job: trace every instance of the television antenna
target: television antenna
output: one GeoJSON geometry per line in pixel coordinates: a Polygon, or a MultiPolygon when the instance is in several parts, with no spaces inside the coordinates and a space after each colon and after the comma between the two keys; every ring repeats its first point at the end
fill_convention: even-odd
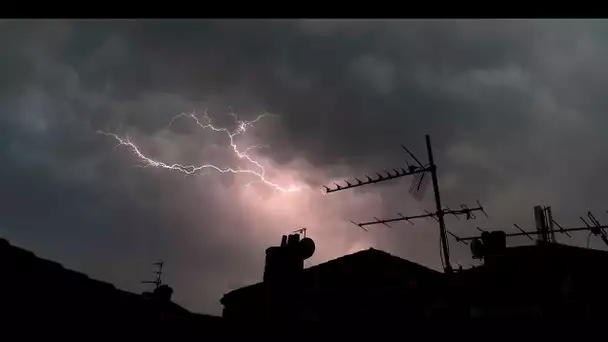
{"type": "Polygon", "coordinates": [[[307,228],[303,228],[305,227],[298,229],[292,232],[292,233],[296,233],[301,234],[303,238],[306,238],[306,234],[307,228]]]}
{"type": "Polygon", "coordinates": [[[156,279],[154,280],[141,281],[141,283],[146,284],[155,284],[155,289],[159,288],[162,284],[162,273],[163,269],[164,261],[160,260],[158,262],[152,263],[152,265],[157,267],[157,270],[153,272],[156,276],[156,279]]]}
{"type": "Polygon", "coordinates": [[[410,187],[409,192],[415,199],[420,200],[423,198],[430,178],[432,183],[436,210],[432,212],[425,211],[425,214],[408,216],[398,213],[398,217],[386,219],[381,219],[374,217],[374,221],[357,223],[353,221],[350,221],[363,230],[368,231],[366,227],[371,225],[382,224],[390,227],[389,223],[406,220],[410,224],[414,224],[411,220],[422,218],[433,218],[438,222],[440,233],[441,256],[445,273],[451,273],[453,270],[450,263],[449,244],[447,237],[447,231],[444,218],[447,214],[458,218],[462,215],[465,215],[467,219],[476,219],[475,212],[480,211],[487,215],[480,203],[477,201],[478,206],[470,208],[465,205],[461,205],[461,209],[456,210],[452,210],[448,207],[442,209],[438,179],[437,174],[437,167],[434,160],[430,137],[427,133],[426,137],[426,146],[428,158],[428,163],[423,165],[421,161],[408,149],[404,145],[400,145],[413,160],[413,164],[405,160],[407,168],[395,168],[390,171],[383,171],[384,174],[378,173],[373,177],[366,175],[366,179],[355,178],[349,182],[349,180],[344,181],[345,185],[334,183],[335,187],[324,186],[326,194],[371,184],[378,183],[410,175],[414,176],[410,187]]]}
{"type": "MultiPolygon", "coordinates": [[[[602,225],[590,210],[586,213],[591,225],[581,215],[579,218],[586,226],[565,228],[552,218],[551,208],[547,207],[535,206],[536,231],[525,230],[516,224],[512,224],[519,232],[504,233],[505,238],[525,236],[529,239],[538,243],[549,242],[556,242],[555,237],[555,233],[563,234],[571,238],[570,232],[589,231],[591,235],[599,236],[608,247],[608,234],[606,231],[608,225],[602,225]],[[536,240],[532,237],[536,235],[536,240]]],[[[476,236],[460,237],[451,233],[449,234],[459,243],[468,244],[473,241],[482,239],[482,236],[476,236]]]]}

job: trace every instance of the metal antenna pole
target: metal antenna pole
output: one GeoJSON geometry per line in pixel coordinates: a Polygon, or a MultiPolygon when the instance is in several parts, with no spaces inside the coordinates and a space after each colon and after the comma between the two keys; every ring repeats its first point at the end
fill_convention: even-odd
{"type": "MultiPolygon", "coordinates": [[[[426,138],[427,150],[429,161],[428,165],[424,165],[402,144],[402,148],[415,160],[418,165],[408,164],[407,170],[403,168],[392,170],[393,174],[389,171],[385,171],[386,175],[381,175],[379,172],[376,179],[366,175],[366,181],[355,177],[353,181],[346,180],[342,185],[335,183],[334,189],[324,185],[325,193],[331,193],[365,185],[378,183],[410,175],[419,175],[419,177],[415,177],[410,190],[410,194],[416,199],[421,200],[426,186],[428,177],[424,177],[426,172],[430,172],[433,184],[436,209],[435,213],[427,212],[425,209],[426,214],[411,216],[405,216],[399,213],[399,217],[387,219],[379,219],[374,217],[375,221],[357,223],[350,221],[355,225],[366,231],[365,226],[379,224],[383,224],[390,227],[388,223],[406,220],[413,225],[412,219],[427,218],[432,218],[438,221],[440,230],[440,248],[444,257],[444,270],[447,274],[453,272],[450,262],[449,247],[447,233],[449,233],[446,228],[444,219],[445,215],[453,215],[458,218],[459,215],[466,215],[467,220],[477,218],[472,212],[480,211],[486,216],[488,216],[479,202],[477,201],[478,207],[470,208],[465,205],[461,205],[461,209],[457,210],[452,210],[448,208],[443,211],[441,202],[439,188],[437,172],[437,168],[434,161],[430,139],[430,137],[427,133],[426,138]]],[[[454,235],[458,242],[465,242],[454,235]]]]}
{"type": "Polygon", "coordinates": [[[440,229],[440,233],[443,251],[444,256],[446,265],[445,266],[445,273],[452,273],[452,268],[450,264],[448,244],[444,219],[444,214],[441,203],[439,187],[437,176],[436,167],[433,156],[430,137],[427,133],[426,138],[426,142],[427,150],[429,161],[429,166],[432,178],[436,208],[436,215],[439,223],[440,229]]]}
{"type": "Polygon", "coordinates": [[[153,272],[156,274],[156,279],[153,281],[143,281],[140,283],[149,284],[155,284],[155,288],[161,287],[159,286],[162,285],[162,273],[164,262],[161,260],[157,262],[151,264],[158,267],[158,271],[153,272]]]}

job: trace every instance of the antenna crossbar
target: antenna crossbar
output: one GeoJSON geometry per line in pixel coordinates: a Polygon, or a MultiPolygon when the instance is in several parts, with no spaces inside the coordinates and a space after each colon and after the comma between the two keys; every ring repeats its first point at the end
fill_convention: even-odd
{"type": "MultiPolygon", "coordinates": [[[[374,217],[375,220],[373,221],[358,223],[352,222],[356,225],[362,228],[366,226],[378,224],[388,225],[388,223],[402,221],[407,221],[412,224],[414,223],[409,220],[423,218],[432,218],[437,220],[437,213],[429,212],[425,210],[426,214],[410,216],[405,216],[398,212],[399,217],[386,219],[381,219],[374,217]]],[[[458,215],[467,215],[467,219],[473,219],[476,217],[472,213],[476,211],[481,211],[485,214],[484,210],[481,206],[473,208],[469,208],[463,205],[463,209],[453,210],[448,208],[441,211],[443,215],[451,214],[458,218],[458,215]]]]}
{"type": "Polygon", "coordinates": [[[384,171],[384,176],[380,173],[376,173],[376,177],[371,177],[368,175],[366,175],[366,180],[360,180],[359,178],[355,178],[350,181],[346,180],[343,182],[347,185],[342,185],[335,183],[335,187],[331,188],[327,186],[324,186],[325,192],[326,194],[371,184],[374,184],[407,176],[428,171],[428,168],[421,167],[415,166],[410,166],[408,170],[404,168],[395,168],[390,171],[384,171]]]}
{"type": "Polygon", "coordinates": [[[375,221],[364,222],[360,223],[354,223],[360,227],[361,227],[378,224],[382,224],[386,225],[388,223],[400,221],[404,221],[404,220],[408,221],[412,219],[424,218],[429,217],[433,217],[437,214],[431,213],[426,214],[410,216],[406,216],[400,215],[400,217],[388,219],[378,219],[377,217],[375,221]]]}
{"type": "Polygon", "coordinates": [[[442,210],[444,215],[449,214],[458,217],[458,215],[465,215],[467,216],[467,220],[470,219],[475,219],[476,217],[473,213],[473,212],[480,211],[487,217],[487,215],[484,210],[482,206],[480,206],[473,208],[469,208],[464,205],[462,205],[462,209],[456,210],[446,209],[442,210]]]}

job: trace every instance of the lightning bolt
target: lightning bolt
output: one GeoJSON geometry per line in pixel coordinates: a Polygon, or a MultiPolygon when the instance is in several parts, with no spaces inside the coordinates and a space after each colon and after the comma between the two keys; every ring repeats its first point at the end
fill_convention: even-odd
{"type": "Polygon", "coordinates": [[[271,181],[267,178],[265,169],[261,163],[249,154],[252,149],[266,147],[263,145],[254,145],[241,150],[235,142],[235,137],[245,132],[268,114],[263,114],[251,121],[239,120],[233,112],[229,114],[235,118],[236,127],[232,132],[226,128],[213,126],[211,119],[205,110],[203,118],[207,120],[203,123],[194,113],[182,113],[172,118],[167,127],[170,128],[175,121],[181,118],[188,118],[193,120],[202,130],[209,129],[213,131],[223,133],[228,137],[231,149],[238,158],[247,162],[253,167],[249,168],[242,168],[220,167],[213,164],[186,165],[175,163],[171,165],[144,155],[137,146],[132,142],[128,136],[124,138],[114,133],[110,133],[102,131],[98,131],[98,133],[115,138],[119,143],[116,147],[123,146],[128,147],[134,155],[140,159],[143,163],[143,167],[154,167],[167,169],[184,173],[186,175],[190,175],[207,171],[215,171],[220,173],[247,174],[258,178],[245,186],[247,186],[257,183],[261,183],[281,192],[295,192],[301,189],[296,186],[283,187],[278,184],[271,181]]]}

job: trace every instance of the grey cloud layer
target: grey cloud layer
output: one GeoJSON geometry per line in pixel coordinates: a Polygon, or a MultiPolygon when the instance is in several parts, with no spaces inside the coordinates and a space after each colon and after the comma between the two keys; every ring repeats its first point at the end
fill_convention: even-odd
{"type": "MultiPolygon", "coordinates": [[[[145,276],[146,263],[162,255],[175,263],[169,274],[182,304],[200,311],[218,312],[217,300],[223,291],[258,279],[265,246],[280,228],[266,232],[242,203],[228,211],[225,207],[239,199],[230,177],[188,178],[159,170],[132,168],[136,163],[131,154],[113,147],[116,143],[94,133],[97,129],[115,130],[137,138],[150,153],[190,160],[200,155],[201,137],[184,123],[168,131],[166,125],[176,113],[207,108],[221,124],[228,124],[230,118],[222,115],[229,107],[248,119],[264,111],[278,115],[254,132],[271,147],[259,152],[287,170],[296,159],[309,161],[311,170],[305,181],[315,185],[329,178],[356,175],[401,164],[403,156],[396,143],[406,143],[423,156],[423,134],[431,133],[440,166],[445,202],[453,206],[480,198],[494,216],[480,225],[532,224],[530,206],[539,203],[554,205],[567,224],[586,210],[607,208],[604,176],[607,164],[604,150],[607,72],[605,72],[607,25],[601,21],[195,21],[29,22],[0,22],[2,80],[0,86],[0,155],[2,159],[0,233],[7,238],[124,287],[137,290],[139,278],[145,276]]],[[[430,222],[413,231],[386,232],[380,227],[373,237],[353,237],[351,233],[331,233],[328,238],[355,244],[361,239],[373,239],[379,247],[436,267],[436,234],[430,222]]],[[[347,194],[313,200],[310,205],[322,218],[340,221],[431,207],[428,199],[421,205],[406,197],[407,183],[398,188],[380,187],[368,190],[383,192],[366,213],[336,208],[336,217],[316,206],[337,207],[347,194]]],[[[458,220],[451,229],[463,233],[475,231],[458,220]]],[[[454,246],[457,256],[466,261],[466,249],[454,246]]]]}

